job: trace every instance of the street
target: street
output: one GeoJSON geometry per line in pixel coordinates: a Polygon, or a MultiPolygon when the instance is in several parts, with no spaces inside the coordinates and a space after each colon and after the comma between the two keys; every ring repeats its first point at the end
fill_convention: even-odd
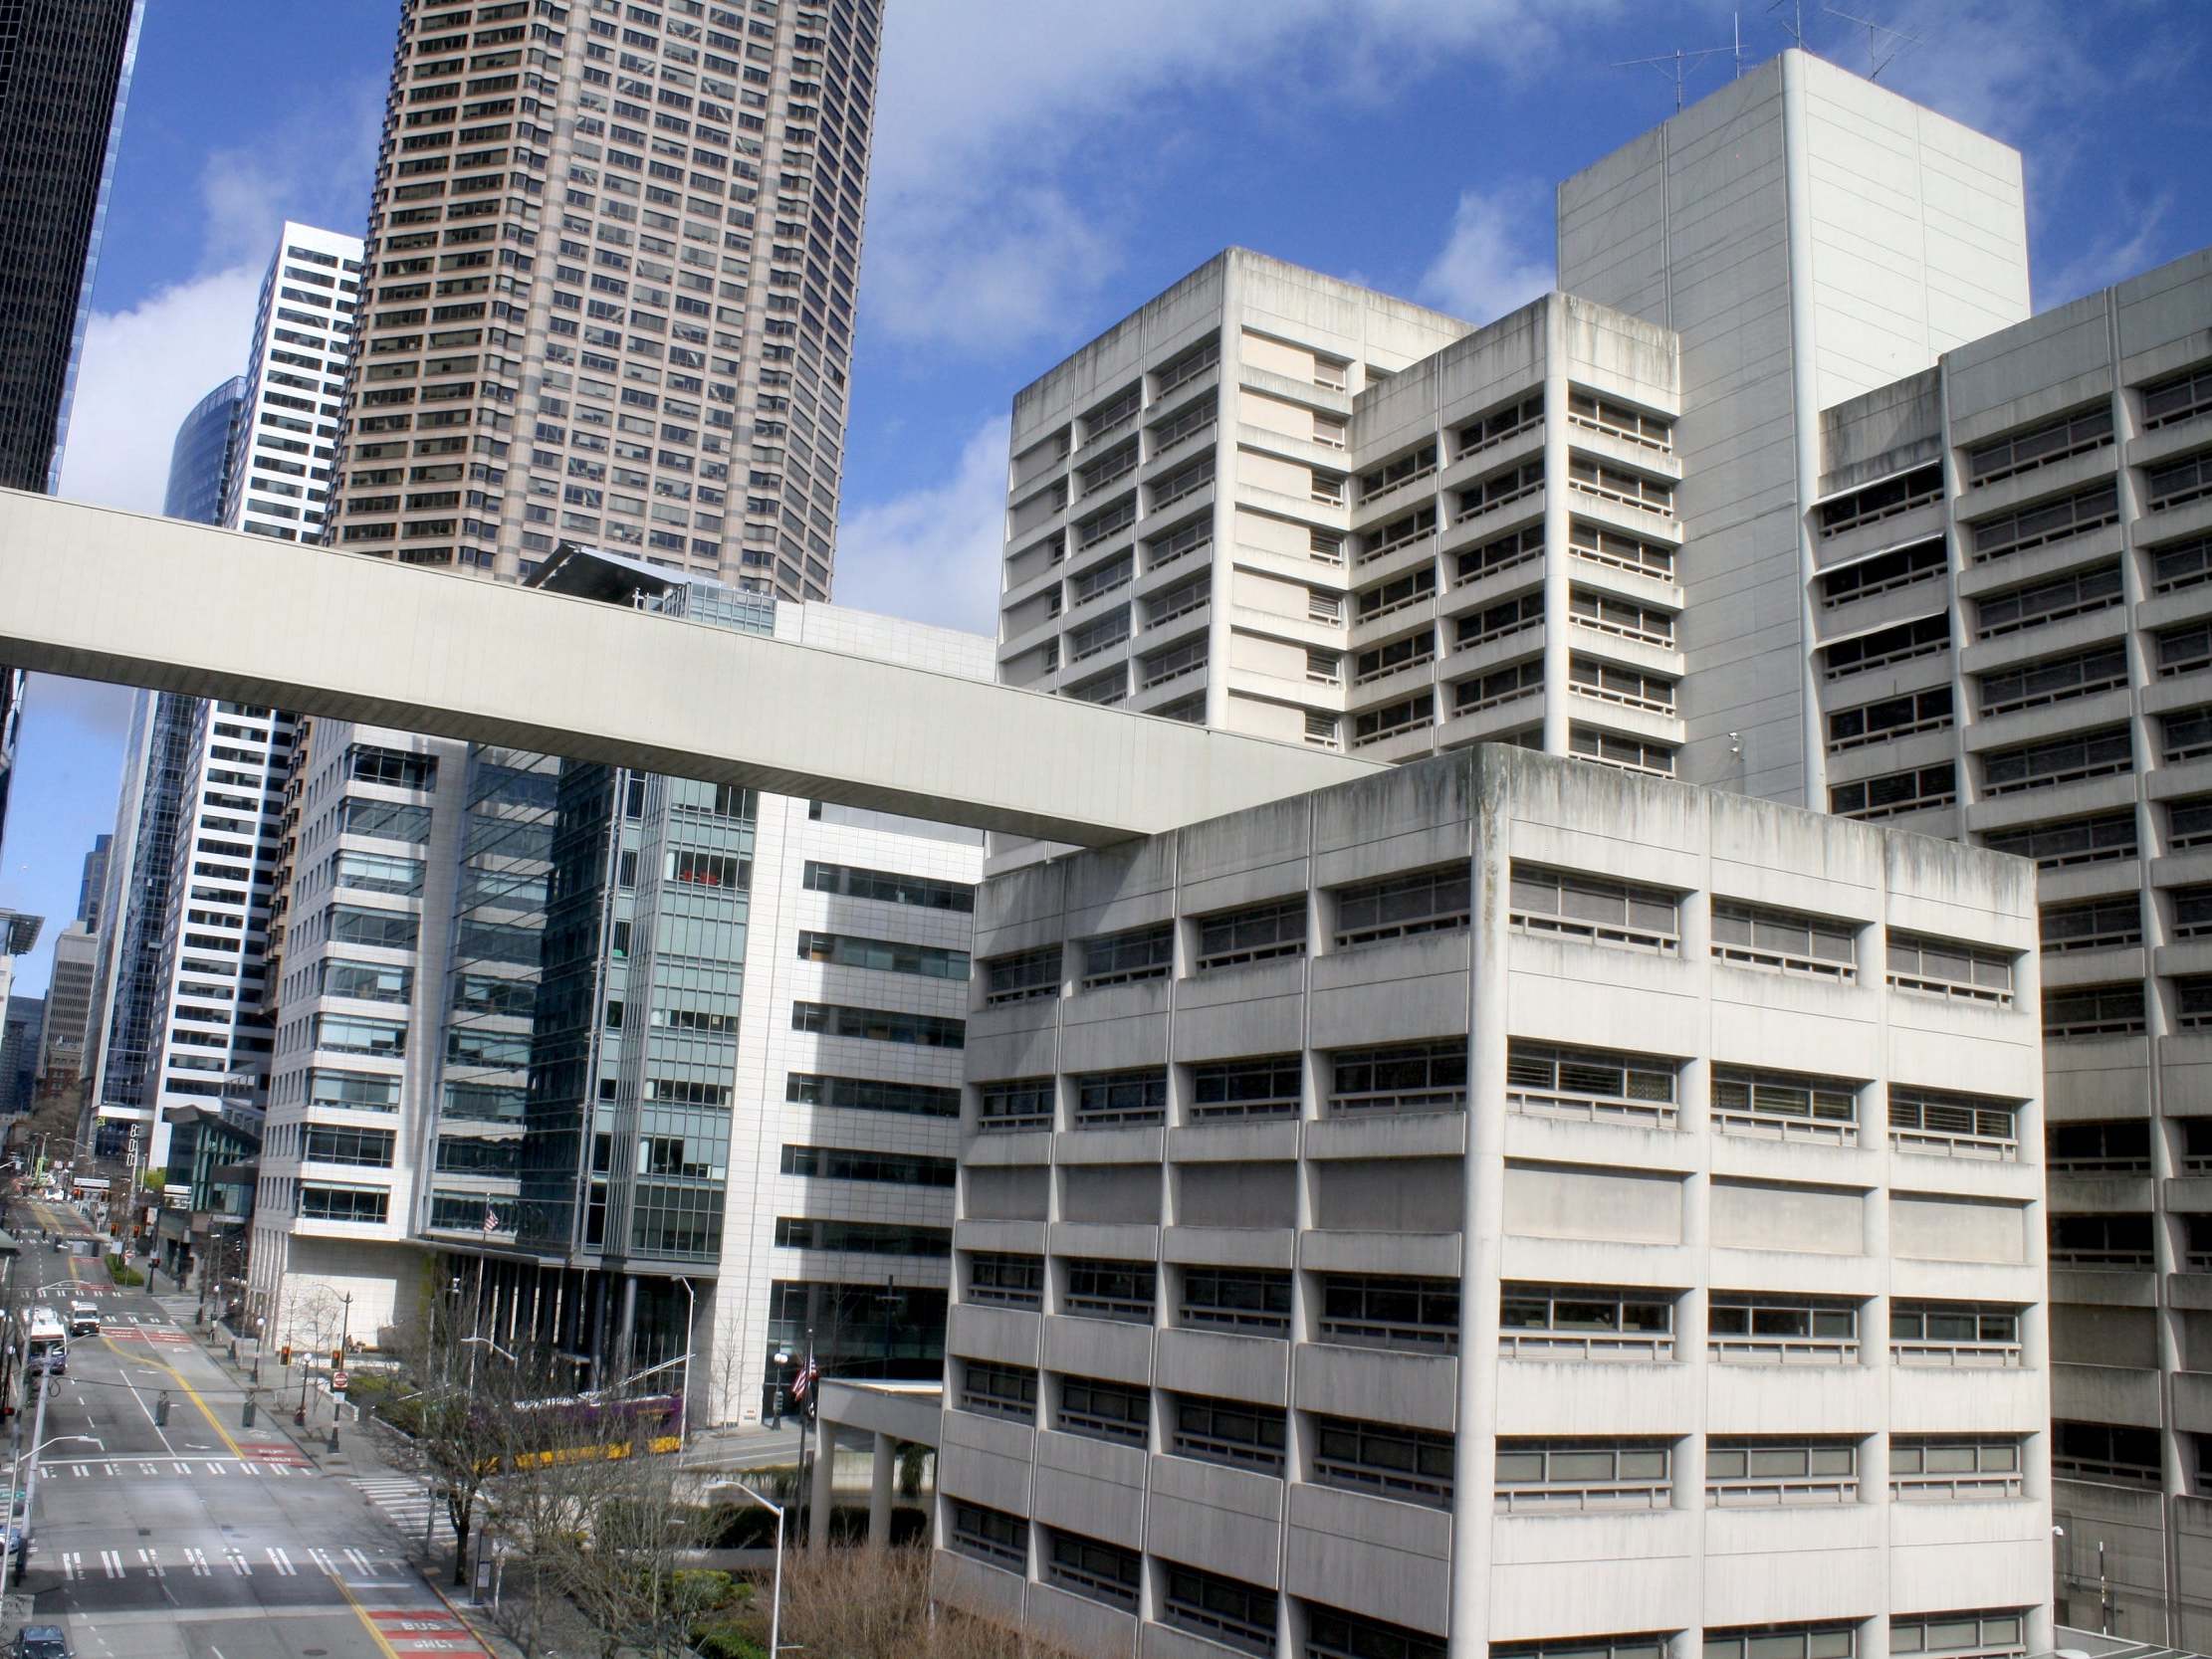
{"type": "MultiPolygon", "coordinates": [[[[395,1487],[391,1479],[352,1482],[348,1454],[309,1456],[272,1423],[271,1389],[264,1389],[256,1428],[241,1426],[242,1390],[145,1290],[113,1288],[100,1257],[58,1254],[36,1242],[39,1229],[90,1237],[73,1211],[25,1199],[18,1204],[19,1274],[32,1276],[42,1300],[62,1311],[73,1297],[100,1305],[104,1334],[71,1342],[67,1376],[48,1379],[42,1468],[32,1494],[27,1570],[16,1592],[31,1597],[36,1621],[64,1623],[79,1659],[269,1659],[303,1654],[337,1659],[471,1659],[484,1645],[409,1564],[393,1518],[367,1501],[395,1487]],[[167,1426],[156,1423],[156,1403],[167,1394],[167,1426]]],[[[27,1398],[10,1446],[28,1476],[34,1402],[27,1398]]],[[[19,1620],[34,1615],[16,1599],[19,1620]]]]}

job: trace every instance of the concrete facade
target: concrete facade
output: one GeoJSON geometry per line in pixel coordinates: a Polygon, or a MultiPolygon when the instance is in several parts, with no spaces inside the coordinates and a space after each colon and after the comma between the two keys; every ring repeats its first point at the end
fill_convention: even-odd
{"type": "Polygon", "coordinates": [[[2050,1487],[2034,874],[2024,863],[1740,798],[1487,745],[1186,830],[997,877],[980,893],[937,1536],[940,1594],[1084,1651],[1158,1655],[1500,1652],[1572,1637],[1681,1655],[1747,1630],[1841,1654],[1885,1654],[1903,1621],[1976,1609],[1979,1653],[2048,1650],[2050,1487]]]}
{"type": "Polygon", "coordinates": [[[1831,809],[2015,852],[2038,861],[2050,1114],[2056,1504],[2068,1535],[2060,1551],[2060,1591],[2069,1623],[2183,1646],[2212,1642],[2212,1420],[2198,1406],[2212,1382],[2212,1229],[2196,1191],[2212,1161],[2212,1135],[2196,1128],[2212,1097],[2212,958],[2202,941],[2212,890],[2212,774],[2204,757],[2212,679],[2212,254],[2198,254],[1947,352],[1936,367],[1824,411],[1818,496],[1805,527],[1815,553],[1813,662],[1831,809]]]}

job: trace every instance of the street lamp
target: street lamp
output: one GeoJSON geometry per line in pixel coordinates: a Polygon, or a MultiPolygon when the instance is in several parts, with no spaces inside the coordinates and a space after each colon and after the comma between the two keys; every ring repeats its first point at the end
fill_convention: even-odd
{"type": "Polygon", "coordinates": [[[779,1642],[780,1589],[785,1530],[785,1512],[783,1507],[771,1501],[760,1493],[740,1482],[731,1482],[739,1491],[774,1515],[776,1528],[769,1655],[769,1659],[776,1659],[781,1650],[779,1642]]]}

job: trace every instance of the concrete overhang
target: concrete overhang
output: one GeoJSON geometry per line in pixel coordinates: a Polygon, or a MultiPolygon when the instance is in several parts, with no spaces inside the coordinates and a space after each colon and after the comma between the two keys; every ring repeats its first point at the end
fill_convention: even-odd
{"type": "Polygon", "coordinates": [[[244,703],[800,796],[1061,842],[1094,846],[1151,834],[1368,774],[1379,764],[571,597],[14,491],[0,491],[0,662],[39,672],[244,703]]]}

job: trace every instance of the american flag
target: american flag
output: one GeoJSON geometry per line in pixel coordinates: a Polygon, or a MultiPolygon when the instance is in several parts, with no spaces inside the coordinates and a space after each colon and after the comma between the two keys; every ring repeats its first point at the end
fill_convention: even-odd
{"type": "Polygon", "coordinates": [[[812,1355],[810,1353],[799,1369],[790,1389],[793,1400],[803,1401],[807,1396],[814,1381],[818,1375],[818,1368],[812,1355]]]}
{"type": "Polygon", "coordinates": [[[494,1206],[488,1202],[482,1224],[482,1231],[486,1236],[490,1236],[499,1230],[498,1218],[494,1206]]]}

